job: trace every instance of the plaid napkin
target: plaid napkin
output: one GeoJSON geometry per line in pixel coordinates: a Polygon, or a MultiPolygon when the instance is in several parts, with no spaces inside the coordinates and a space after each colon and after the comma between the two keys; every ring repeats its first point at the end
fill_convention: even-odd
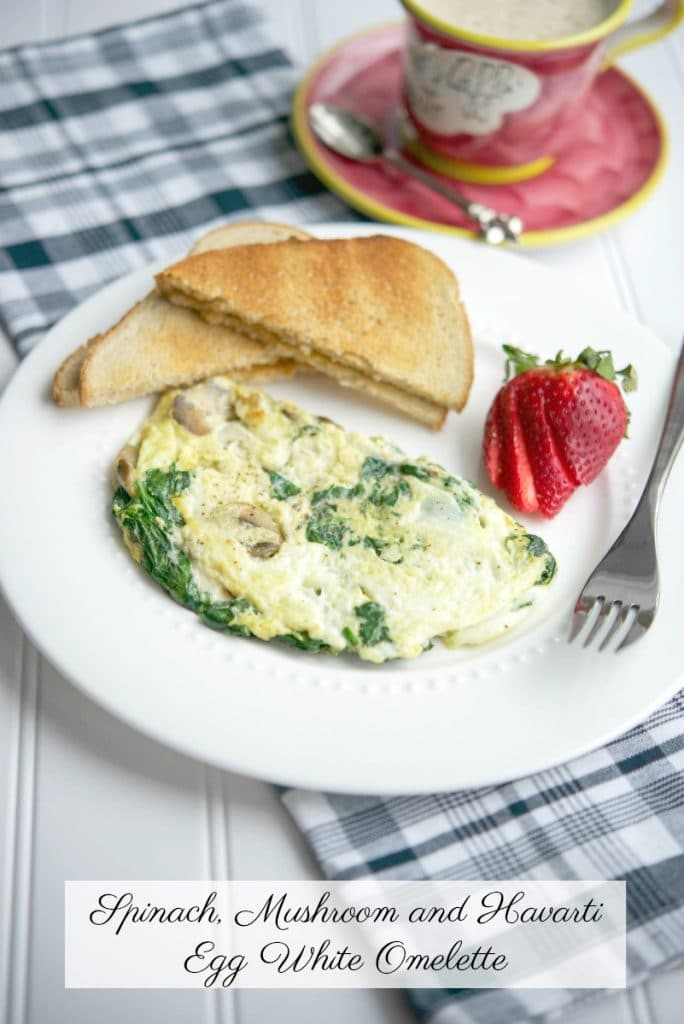
{"type": "Polygon", "coordinates": [[[289,139],[287,126],[295,77],[288,58],[262,33],[259,10],[235,0],[216,0],[150,19],[45,44],[21,46],[0,52],[0,220],[0,318],[20,354],[25,354],[46,329],[102,284],[158,259],[181,258],[199,234],[218,223],[252,217],[298,223],[355,217],[312,176],[289,139]]]}
{"type": "MultiPolygon", "coordinates": [[[[0,53],[0,225],[0,318],[22,355],[66,312],[105,282],[160,258],[180,256],[201,232],[229,218],[261,217],[303,223],[354,216],[309,174],[286,134],[290,100],[296,78],[285,56],[261,33],[258,10],[235,0],[216,0],[151,19],[53,43],[20,47],[0,53]]],[[[684,699],[679,696],[619,741],[562,767],[503,786],[434,796],[381,799],[285,791],[282,799],[305,834],[325,875],[354,879],[374,874],[398,878],[628,879],[629,969],[631,983],[684,957],[684,699]]],[[[583,992],[467,990],[436,992],[423,990],[410,994],[418,1013],[433,1024],[512,1024],[552,1013],[583,997],[583,992]]]]}
{"type": "MultiPolygon", "coordinates": [[[[566,764],[505,785],[426,796],[381,798],[357,797],[290,790],[283,794],[284,803],[306,836],[326,876],[352,880],[373,875],[401,879],[623,879],[627,881],[628,983],[633,985],[657,970],[684,961],[684,693],[679,694],[642,724],[608,746],[566,764]]],[[[416,1010],[435,1024],[514,1024],[540,1018],[596,994],[588,990],[482,990],[434,991],[426,989],[409,993],[416,1010]]],[[[406,752],[408,757],[420,757],[420,745],[406,752]]],[[[570,1009],[561,1019],[569,1022],[574,1018],[570,1009]]]]}

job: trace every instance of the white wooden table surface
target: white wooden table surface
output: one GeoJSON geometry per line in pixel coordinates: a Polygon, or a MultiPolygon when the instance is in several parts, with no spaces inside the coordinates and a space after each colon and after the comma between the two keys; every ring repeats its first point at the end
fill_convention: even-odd
{"type": "MultiPolygon", "coordinates": [[[[171,1024],[259,1024],[263,1022],[346,1022],[353,1019],[371,1024],[409,1024],[413,1019],[401,996],[385,992],[324,992],[66,991],[63,986],[62,908],[64,879],[133,878],[295,878],[313,875],[316,866],[269,786],[207,767],[176,754],[135,733],[83,697],[38,655],[0,600],[0,1024],[80,1024],[161,1021],[171,1024]]],[[[586,293],[605,296],[649,325],[673,348],[678,345],[684,323],[684,35],[681,30],[661,45],[630,56],[624,63],[659,103],[671,130],[673,155],[665,178],[654,197],[623,226],[583,243],[529,254],[528,258],[565,270],[586,293]]],[[[394,0],[266,0],[274,36],[304,65],[345,34],[400,16],[394,0]]],[[[87,30],[175,6],[172,0],[118,0],[114,6],[99,0],[0,0],[0,45],[8,45],[87,30]]],[[[673,1024],[684,1021],[684,970],[679,970],[570,1016],[574,1024],[673,1024]]],[[[0,385],[11,374],[15,360],[7,341],[0,336],[0,385]]]]}

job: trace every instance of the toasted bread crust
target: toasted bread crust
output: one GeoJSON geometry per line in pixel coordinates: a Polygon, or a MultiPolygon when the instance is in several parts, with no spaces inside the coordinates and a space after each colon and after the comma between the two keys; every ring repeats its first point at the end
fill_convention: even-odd
{"type": "MultiPolygon", "coordinates": [[[[313,351],[306,354],[306,362],[302,362],[302,353],[296,346],[287,344],[276,336],[254,327],[246,328],[249,337],[260,341],[266,350],[285,359],[292,359],[296,361],[299,372],[312,369],[334,378],[343,386],[365,393],[398,409],[405,414],[435,430],[441,429],[448,413],[448,409],[386,382],[369,377],[360,371],[313,351]]],[[[226,327],[239,329],[240,325],[228,316],[226,327]]]]}
{"type": "MultiPolygon", "coordinates": [[[[449,411],[446,407],[438,405],[385,382],[372,379],[357,371],[311,352],[306,365],[337,380],[342,386],[363,392],[380,401],[388,404],[434,430],[441,430],[449,411]]],[[[275,348],[285,356],[290,351],[294,356],[295,350],[281,344],[275,348]]]]}
{"type": "Polygon", "coordinates": [[[276,338],[304,361],[311,361],[311,352],[436,405],[461,410],[467,400],[473,376],[472,336],[455,277],[446,265],[426,249],[393,237],[379,235],[341,240],[283,241],[264,247],[250,245],[191,256],[156,275],[159,289],[172,302],[189,306],[210,322],[230,323],[255,336],[276,338]]]}
{"type": "Polygon", "coordinates": [[[53,377],[52,394],[54,400],[60,407],[78,407],[81,403],[79,384],[81,367],[86,354],[87,349],[84,344],[70,354],[59,366],[53,377]]]}
{"type": "Polygon", "coordinates": [[[210,231],[201,237],[190,249],[188,256],[218,249],[240,245],[272,243],[290,238],[306,241],[313,237],[305,230],[297,227],[276,222],[253,220],[248,220],[222,225],[210,231]]]}
{"type": "Polygon", "coordinates": [[[189,383],[217,374],[226,373],[255,364],[273,362],[273,356],[264,346],[219,326],[203,323],[189,311],[173,307],[154,291],[138,303],[109,331],[92,339],[88,346],[80,371],[80,395],[83,406],[98,406],[189,383]]]}
{"type": "MultiPolygon", "coordinates": [[[[55,373],[53,380],[53,399],[60,406],[97,406],[115,403],[176,386],[186,385],[215,374],[239,375],[243,380],[270,379],[274,376],[291,375],[293,367],[259,343],[221,327],[209,325],[188,311],[171,306],[155,290],[129,310],[110,330],[97,335],[66,358],[55,373]],[[264,374],[250,373],[250,367],[264,367],[264,374]]],[[[272,222],[246,221],[219,227],[200,238],[190,252],[206,252],[213,248],[246,243],[259,244],[294,237],[305,241],[311,237],[305,230],[272,222]]]]}

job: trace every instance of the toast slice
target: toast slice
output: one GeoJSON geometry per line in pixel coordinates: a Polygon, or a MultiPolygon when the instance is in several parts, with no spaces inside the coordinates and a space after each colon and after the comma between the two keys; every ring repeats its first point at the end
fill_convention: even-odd
{"type": "Polygon", "coordinates": [[[208,322],[241,331],[282,356],[299,359],[345,384],[363,390],[395,406],[434,428],[441,426],[448,409],[461,410],[467,401],[474,372],[471,332],[455,276],[443,262],[423,248],[397,238],[379,235],[341,240],[282,241],[263,247],[251,245],[194,255],[162,271],[156,278],[160,292],[174,304],[193,309],[208,322]]]}
{"type": "Polygon", "coordinates": [[[76,407],[81,405],[80,388],[80,373],[87,350],[87,345],[81,345],[62,362],[53,376],[52,395],[55,402],[62,407],[76,407]]]}
{"type": "MultiPolygon", "coordinates": [[[[240,380],[262,381],[293,374],[295,363],[268,350],[265,346],[225,328],[207,324],[186,310],[169,305],[155,289],[127,313],[114,327],[79,347],[63,361],[53,377],[53,398],[61,406],[99,406],[186,384],[217,374],[228,374],[240,380]]],[[[204,235],[189,252],[193,254],[236,245],[269,243],[289,238],[308,240],[311,236],[301,229],[276,223],[249,221],[220,227],[204,235]]]]}

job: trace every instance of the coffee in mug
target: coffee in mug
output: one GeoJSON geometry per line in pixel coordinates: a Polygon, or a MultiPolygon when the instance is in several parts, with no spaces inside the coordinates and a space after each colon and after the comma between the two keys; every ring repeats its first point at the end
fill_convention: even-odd
{"type": "Polygon", "coordinates": [[[474,33],[509,40],[542,40],[557,39],[583,32],[604,21],[616,7],[616,0],[425,0],[422,5],[425,12],[443,21],[474,33]]]}

